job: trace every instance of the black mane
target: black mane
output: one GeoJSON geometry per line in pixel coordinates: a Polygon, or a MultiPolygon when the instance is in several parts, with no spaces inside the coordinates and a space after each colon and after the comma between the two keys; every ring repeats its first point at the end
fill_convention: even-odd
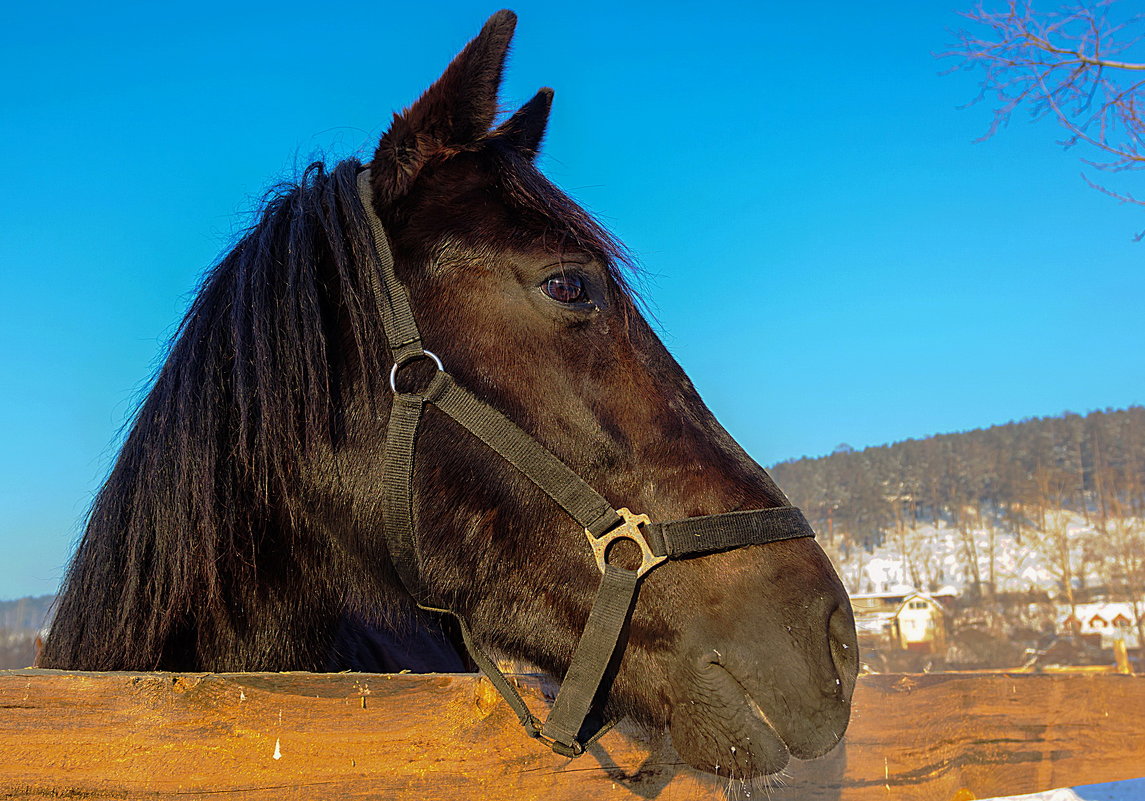
{"type": "Polygon", "coordinates": [[[319,545],[298,540],[296,522],[304,516],[296,474],[318,447],[335,445],[341,432],[341,399],[349,373],[369,380],[382,374],[386,344],[366,266],[374,262],[373,246],[355,190],[359,163],[349,159],[328,172],[320,162],[310,165],[296,184],[280,189],[267,202],[258,221],[208,274],[179,328],[169,354],[140,409],[111,474],[95,500],[77,556],[69,570],[57,620],[44,657],[83,652],[91,667],[122,664],[126,652],[141,670],[197,663],[210,656],[210,638],[249,629],[265,608],[275,589],[259,590],[258,583],[281,580],[281,568],[319,545]]]}
{"type": "MultiPolygon", "coordinates": [[[[387,350],[373,275],[376,256],[355,183],[361,164],[350,158],[330,170],[317,161],[296,182],[274,190],[257,221],[206,276],[176,334],[167,358],[137,413],[119,457],[94,502],[82,540],[66,578],[55,625],[42,658],[44,664],[74,662],[79,654],[90,669],[151,669],[302,666],[320,670],[344,614],[383,618],[389,610],[356,608],[379,591],[358,587],[364,570],[335,543],[306,529],[307,500],[300,491],[300,470],[340,444],[351,395],[373,413],[386,392],[387,350]],[[304,621],[306,630],[326,632],[318,640],[299,638],[300,617],[324,617],[304,621]]],[[[611,265],[620,283],[618,265],[627,264],[624,251],[604,229],[537,170],[492,139],[485,155],[496,164],[497,192],[530,233],[502,243],[506,247],[569,246],[592,252],[611,265]]]]}

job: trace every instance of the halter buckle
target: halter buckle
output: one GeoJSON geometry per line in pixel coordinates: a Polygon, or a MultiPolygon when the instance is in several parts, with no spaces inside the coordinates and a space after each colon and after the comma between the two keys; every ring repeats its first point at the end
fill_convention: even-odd
{"type": "Polygon", "coordinates": [[[531,722],[525,724],[527,734],[550,748],[555,754],[571,759],[583,754],[585,750],[585,746],[575,740],[570,744],[561,741],[547,735],[543,731],[543,725],[534,718],[531,722]]]}
{"type": "Polygon", "coordinates": [[[640,548],[642,556],[641,565],[636,569],[637,578],[641,577],[653,568],[667,560],[667,555],[655,555],[640,528],[641,525],[650,524],[652,520],[646,515],[632,513],[628,508],[621,508],[616,511],[624,522],[597,537],[587,529],[584,530],[601,573],[604,574],[607,564],[607,553],[612,544],[619,539],[629,539],[640,548]]]}

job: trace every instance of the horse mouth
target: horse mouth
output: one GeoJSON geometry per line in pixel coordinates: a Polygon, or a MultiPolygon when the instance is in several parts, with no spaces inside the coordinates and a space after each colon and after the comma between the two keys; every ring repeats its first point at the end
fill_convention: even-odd
{"type": "Polygon", "coordinates": [[[723,665],[715,661],[704,660],[698,670],[689,670],[690,686],[685,697],[676,703],[670,720],[670,729],[674,746],[681,757],[693,767],[728,778],[745,779],[776,773],[786,766],[790,757],[790,750],[766,712],[736,676],[723,665]]]}

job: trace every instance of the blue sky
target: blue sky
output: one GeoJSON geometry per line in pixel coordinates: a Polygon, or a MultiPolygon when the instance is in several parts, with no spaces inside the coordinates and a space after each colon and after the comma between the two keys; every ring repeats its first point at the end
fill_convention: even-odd
{"type": "MultiPolygon", "coordinates": [[[[988,107],[960,108],[976,94],[975,73],[946,75],[933,54],[950,46],[961,2],[915,2],[794,4],[518,3],[519,28],[503,94],[507,106],[527,100],[542,84],[556,88],[556,100],[542,164],[550,176],[601,217],[636,252],[646,272],[641,284],[669,345],[732,434],[762,463],[828,452],[842,441],[857,447],[1034,416],[1145,403],[1144,245],[1131,242],[1145,215],[1085,187],[1077,155],[1060,150],[1056,128],[1018,118],[994,140],[974,143],[989,125],[988,107]]],[[[0,143],[7,155],[0,204],[0,433],[0,598],[55,590],[93,493],[114,457],[116,442],[203,270],[228,246],[265,189],[320,155],[332,160],[369,150],[393,112],[415,99],[496,7],[469,2],[419,4],[199,4],[25,4],[8,10],[0,38],[0,143]]]]}

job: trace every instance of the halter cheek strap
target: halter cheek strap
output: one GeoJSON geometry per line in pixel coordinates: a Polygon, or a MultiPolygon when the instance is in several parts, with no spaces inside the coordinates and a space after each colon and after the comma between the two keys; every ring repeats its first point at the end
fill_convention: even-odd
{"type": "Polygon", "coordinates": [[[788,506],[657,522],[624,508],[616,509],[575,472],[504,415],[455,382],[437,355],[424,349],[407,293],[396,275],[386,233],[373,208],[369,169],[358,173],[359,196],[373,236],[376,264],[367,269],[393,359],[390,381],[394,393],[383,454],[383,533],[397,576],[420,608],[453,615],[458,620],[467,652],[517,714],[527,733],[547,743],[556,753],[575,758],[612,726],[614,721],[582,733],[630,615],[640,578],[665,561],[788,539],[815,536],[812,529],[798,508],[788,506]],[[582,526],[602,576],[590,614],[549,715],[543,723],[530,712],[516,689],[474,641],[463,617],[436,604],[422,579],[414,503],[413,476],[418,430],[426,404],[432,404],[510,463],[582,526]],[[404,366],[421,359],[431,359],[438,370],[425,389],[417,393],[398,392],[395,376],[404,366]],[[642,551],[642,565],[633,571],[608,563],[608,549],[618,539],[632,540],[642,551]]]}

